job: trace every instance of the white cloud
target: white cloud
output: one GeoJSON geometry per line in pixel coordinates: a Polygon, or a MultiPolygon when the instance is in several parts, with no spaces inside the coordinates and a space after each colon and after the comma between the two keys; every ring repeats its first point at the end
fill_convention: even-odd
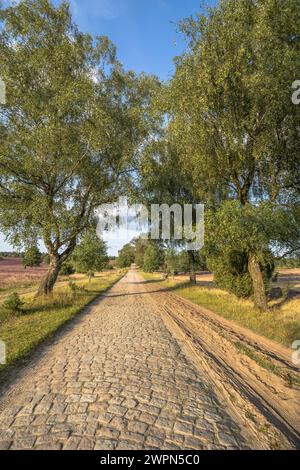
{"type": "Polygon", "coordinates": [[[95,17],[104,19],[108,20],[112,20],[118,17],[122,14],[124,5],[118,0],[84,0],[86,1],[78,0],[70,0],[70,1],[74,15],[78,17],[82,16],[91,17],[95,17]]]}
{"type": "Polygon", "coordinates": [[[19,4],[21,0],[2,0],[2,2],[1,2],[3,6],[3,7],[7,7],[12,6],[19,4]]]}

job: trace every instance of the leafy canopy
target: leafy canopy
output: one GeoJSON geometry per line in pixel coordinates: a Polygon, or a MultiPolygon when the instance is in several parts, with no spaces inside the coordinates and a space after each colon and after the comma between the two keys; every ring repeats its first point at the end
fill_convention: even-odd
{"type": "Polygon", "coordinates": [[[0,10],[0,62],[1,76],[6,84],[8,103],[0,108],[0,222],[1,228],[13,244],[25,244],[28,239],[42,239],[50,256],[50,279],[45,281],[45,291],[51,290],[61,264],[71,255],[81,234],[87,229],[93,216],[95,207],[102,203],[114,201],[124,187],[135,156],[154,123],[148,111],[150,91],[157,83],[156,79],[142,75],[138,77],[132,72],[125,73],[116,59],[115,48],[106,37],[93,38],[88,34],[81,33],[72,21],[69,4],[63,1],[56,9],[49,0],[25,0],[12,7],[0,10]]]}
{"type": "Polygon", "coordinates": [[[97,235],[95,230],[88,230],[83,236],[80,242],[73,253],[72,260],[75,266],[77,272],[85,273],[90,272],[95,272],[103,270],[108,264],[107,248],[106,244],[103,240],[99,239],[97,235]]]}
{"type": "Polygon", "coordinates": [[[42,261],[42,255],[39,250],[37,246],[31,246],[25,250],[23,258],[23,263],[24,267],[31,267],[40,266],[42,261]]]}

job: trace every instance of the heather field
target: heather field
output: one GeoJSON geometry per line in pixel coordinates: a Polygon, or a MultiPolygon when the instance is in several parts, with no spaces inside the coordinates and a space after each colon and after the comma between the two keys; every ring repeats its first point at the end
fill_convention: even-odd
{"type": "Polygon", "coordinates": [[[0,291],[16,287],[19,288],[25,287],[29,287],[38,283],[44,277],[47,270],[47,265],[43,264],[39,267],[28,268],[24,268],[22,264],[22,258],[14,257],[8,257],[0,259],[0,291]]]}

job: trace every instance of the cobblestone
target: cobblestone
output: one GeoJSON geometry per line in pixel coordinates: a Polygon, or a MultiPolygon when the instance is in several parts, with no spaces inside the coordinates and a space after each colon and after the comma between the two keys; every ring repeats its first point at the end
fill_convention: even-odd
{"type": "Polygon", "coordinates": [[[207,378],[197,370],[165,325],[160,313],[155,308],[140,276],[135,271],[131,272],[86,312],[82,313],[43,350],[41,355],[24,368],[20,376],[10,388],[5,390],[0,404],[4,402],[4,408],[0,414],[0,449],[174,449],[243,448],[247,446],[240,436],[239,430],[226,411],[219,403],[207,378]]]}

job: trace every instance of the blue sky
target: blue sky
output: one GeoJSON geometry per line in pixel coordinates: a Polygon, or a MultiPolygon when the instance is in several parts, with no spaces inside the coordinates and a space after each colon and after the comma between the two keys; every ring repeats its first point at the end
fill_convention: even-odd
{"type": "MultiPolygon", "coordinates": [[[[165,80],[171,77],[173,70],[173,58],[184,50],[185,44],[183,37],[177,31],[177,26],[178,21],[195,13],[200,10],[200,0],[70,0],[74,20],[82,31],[91,33],[93,35],[107,35],[117,47],[118,58],[123,64],[125,69],[131,69],[137,72],[143,72],[154,74],[165,80]]],[[[0,234],[0,251],[11,249],[0,234]]],[[[206,0],[206,4],[212,5],[217,0],[206,0]]],[[[9,4],[11,0],[5,0],[4,3],[9,4]]],[[[58,4],[60,0],[54,0],[54,3],[58,4]]]]}
{"type": "Polygon", "coordinates": [[[118,56],[126,69],[132,69],[138,72],[144,71],[148,73],[153,73],[166,80],[173,70],[173,57],[181,53],[184,47],[183,37],[176,33],[176,25],[179,20],[197,12],[200,8],[200,0],[71,0],[72,9],[75,21],[83,31],[87,31],[93,34],[108,35],[117,46],[118,56]]]}

